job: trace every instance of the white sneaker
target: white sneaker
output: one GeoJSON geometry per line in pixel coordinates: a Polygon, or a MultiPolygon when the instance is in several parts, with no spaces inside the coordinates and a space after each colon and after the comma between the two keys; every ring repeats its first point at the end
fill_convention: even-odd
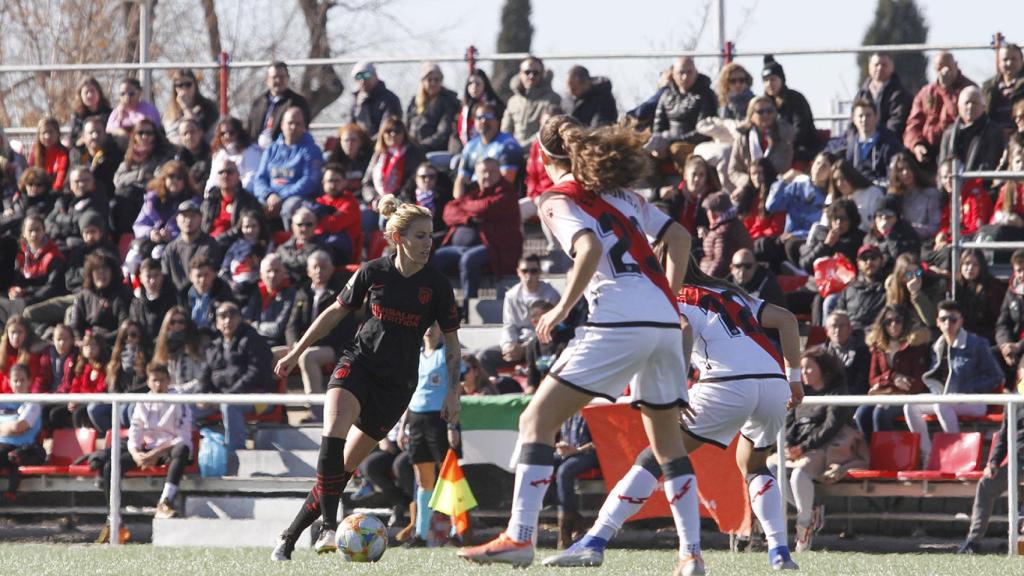
{"type": "Polygon", "coordinates": [[[603,551],[598,549],[579,546],[577,543],[567,549],[545,559],[541,562],[543,566],[560,567],[597,567],[602,565],[603,561],[603,551]]]}
{"type": "Polygon", "coordinates": [[[336,533],[334,529],[322,529],[314,546],[315,552],[319,555],[333,553],[337,551],[336,537],[336,533]]]}
{"type": "Polygon", "coordinates": [[[294,549],[294,543],[289,540],[286,537],[280,536],[271,555],[271,560],[275,562],[291,561],[291,555],[294,549]]]}

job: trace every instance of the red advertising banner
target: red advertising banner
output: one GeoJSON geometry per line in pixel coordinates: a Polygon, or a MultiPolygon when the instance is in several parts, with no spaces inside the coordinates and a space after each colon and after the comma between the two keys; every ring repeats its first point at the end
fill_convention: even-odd
{"type": "MultiPolygon", "coordinates": [[[[749,533],[752,519],[745,483],[735,463],[736,438],[725,451],[713,445],[704,446],[690,455],[697,477],[702,516],[713,518],[723,533],[749,533]]],[[[588,425],[596,450],[605,484],[608,491],[621,479],[632,465],[637,455],[649,444],[644,431],[639,411],[626,404],[588,406],[582,413],[588,425]]],[[[631,520],[672,516],[660,485],[657,491],[631,520]]]]}

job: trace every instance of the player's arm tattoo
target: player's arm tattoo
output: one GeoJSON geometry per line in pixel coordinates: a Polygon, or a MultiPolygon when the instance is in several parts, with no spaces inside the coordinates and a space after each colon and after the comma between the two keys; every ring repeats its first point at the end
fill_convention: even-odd
{"type": "Polygon", "coordinates": [[[458,339],[457,332],[444,333],[446,366],[448,373],[448,387],[449,391],[459,389],[460,383],[461,361],[460,346],[458,339]]]}

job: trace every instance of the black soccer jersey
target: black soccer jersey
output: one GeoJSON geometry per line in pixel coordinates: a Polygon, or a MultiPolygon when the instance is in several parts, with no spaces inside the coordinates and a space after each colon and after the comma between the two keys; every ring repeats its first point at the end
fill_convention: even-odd
{"type": "Polygon", "coordinates": [[[350,309],[358,309],[368,302],[368,313],[353,341],[342,351],[342,357],[361,362],[378,377],[392,377],[400,381],[409,379],[415,387],[420,350],[424,333],[435,320],[445,333],[458,330],[460,322],[452,288],[448,280],[432,266],[428,265],[410,277],[403,277],[395,266],[393,257],[382,257],[363,264],[338,296],[338,302],[350,309]]]}

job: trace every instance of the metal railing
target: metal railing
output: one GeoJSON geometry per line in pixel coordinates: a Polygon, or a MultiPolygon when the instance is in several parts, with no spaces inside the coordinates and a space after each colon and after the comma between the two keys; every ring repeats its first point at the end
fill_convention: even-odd
{"type": "MultiPolygon", "coordinates": [[[[325,400],[325,395],[271,394],[100,394],[7,394],[0,397],[5,402],[34,402],[43,404],[90,403],[112,404],[111,450],[110,517],[111,546],[119,546],[121,487],[120,460],[120,409],[123,403],[134,403],[139,401],[184,404],[220,404],[243,405],[260,404],[283,405],[322,405],[325,400]]],[[[1018,405],[1024,402],[1024,398],[1017,395],[993,394],[948,395],[921,394],[915,395],[867,396],[808,396],[803,400],[806,405],[856,406],[865,405],[946,404],[974,404],[1001,405],[1005,407],[1004,417],[1007,421],[1009,530],[1008,536],[1010,555],[1017,555],[1017,527],[1019,519],[1017,500],[1019,489],[1017,422],[1018,405]]],[[[777,447],[780,458],[778,478],[784,508],[789,498],[788,473],[781,455],[785,455],[785,430],[780,430],[777,440],[777,447]]]]}
{"type": "MultiPolygon", "coordinates": [[[[806,396],[802,402],[806,405],[839,406],[882,405],[887,406],[913,404],[972,404],[1001,405],[1005,407],[1004,418],[1007,422],[1008,462],[1007,500],[1008,504],[1009,527],[1008,531],[1009,555],[1014,557],[1019,553],[1017,548],[1019,513],[1018,506],[1019,482],[1019,463],[1018,454],[1019,448],[1017,435],[1018,423],[1018,406],[1024,402],[1024,398],[1015,394],[983,394],[951,395],[919,394],[908,395],[858,396],[854,395],[832,396],[806,396]]],[[[789,498],[788,472],[785,465],[785,430],[781,429],[778,434],[776,442],[780,461],[777,480],[780,486],[784,508],[789,498]]]]}
{"type": "Polygon", "coordinates": [[[976,171],[960,172],[960,161],[954,157],[952,168],[953,174],[953,183],[950,202],[950,233],[951,237],[950,258],[950,270],[951,278],[950,287],[952,298],[956,298],[957,284],[955,280],[959,271],[960,255],[961,249],[968,248],[1005,251],[1024,248],[1024,241],[964,241],[961,236],[962,203],[961,199],[963,181],[976,179],[999,180],[1024,180],[1024,172],[998,171],[976,171]]]}

